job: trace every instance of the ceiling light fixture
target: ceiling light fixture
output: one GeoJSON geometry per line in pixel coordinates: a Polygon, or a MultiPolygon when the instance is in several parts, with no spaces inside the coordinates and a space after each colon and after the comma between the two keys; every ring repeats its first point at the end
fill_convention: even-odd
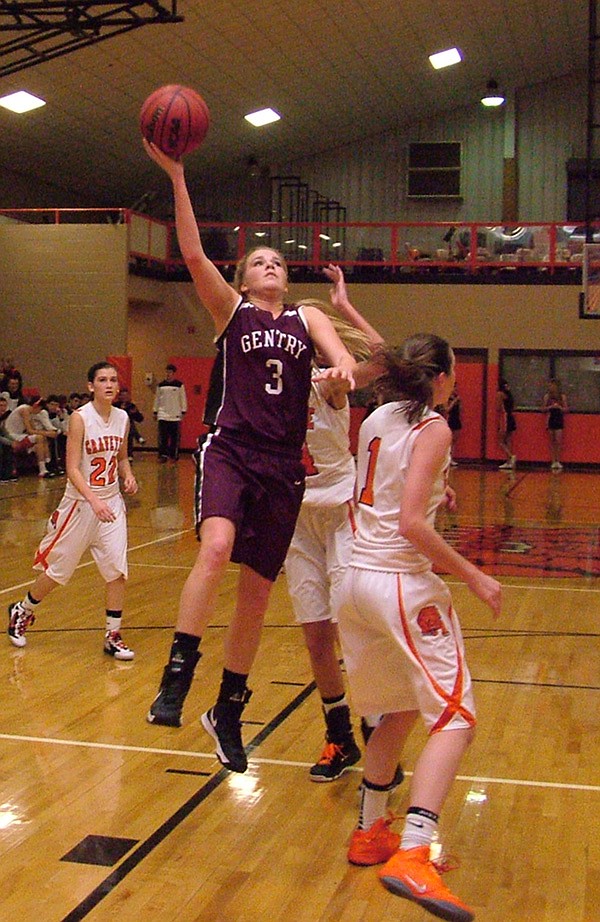
{"type": "Polygon", "coordinates": [[[265,108],[246,115],[245,119],[255,127],[261,127],[276,121],[282,117],[271,108],[265,108]]]}
{"type": "Polygon", "coordinates": [[[440,69],[459,63],[462,59],[461,51],[454,47],[443,51],[429,55],[429,60],[434,69],[440,69]]]}
{"type": "Polygon", "coordinates": [[[16,113],[21,114],[26,112],[46,105],[45,101],[25,91],[19,91],[0,98],[0,106],[16,113]]]}
{"type": "Polygon", "coordinates": [[[481,98],[481,104],[487,107],[497,107],[503,105],[505,101],[505,95],[499,90],[497,81],[493,79],[490,79],[487,84],[486,91],[481,98]]]}

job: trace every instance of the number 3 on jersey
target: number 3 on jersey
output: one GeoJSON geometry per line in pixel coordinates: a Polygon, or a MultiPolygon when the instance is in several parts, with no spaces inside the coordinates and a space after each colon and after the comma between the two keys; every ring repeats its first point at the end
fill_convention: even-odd
{"type": "Polygon", "coordinates": [[[374,491],[373,487],[377,462],[381,441],[381,437],[376,437],[371,440],[368,446],[369,459],[365,482],[360,492],[358,499],[358,503],[370,506],[374,506],[374,491]]]}
{"type": "Polygon", "coordinates": [[[277,395],[283,392],[283,382],[282,378],[283,372],[283,363],[278,359],[268,359],[265,364],[273,381],[265,384],[265,389],[267,393],[277,395]]]}

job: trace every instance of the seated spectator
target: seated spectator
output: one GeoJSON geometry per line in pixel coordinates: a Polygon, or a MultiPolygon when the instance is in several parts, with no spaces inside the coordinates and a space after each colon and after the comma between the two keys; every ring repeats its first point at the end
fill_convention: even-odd
{"type": "Polygon", "coordinates": [[[23,452],[29,454],[35,453],[38,465],[40,478],[48,478],[56,476],[46,468],[50,459],[48,449],[48,439],[56,438],[57,432],[48,421],[49,429],[43,426],[36,430],[32,421],[44,410],[42,399],[38,396],[31,398],[31,404],[24,403],[20,405],[10,413],[4,424],[8,435],[14,441],[13,450],[18,453],[23,452]]]}
{"type": "Polygon", "coordinates": [[[12,412],[16,407],[27,403],[27,400],[23,393],[23,383],[21,374],[17,369],[12,369],[6,374],[0,387],[0,391],[7,399],[8,407],[12,412]]]}
{"type": "Polygon", "coordinates": [[[79,407],[83,406],[91,400],[91,395],[88,393],[83,392],[79,394],[79,407]]]}
{"type": "Polygon", "coordinates": [[[126,411],[130,421],[128,437],[128,457],[131,462],[133,459],[133,447],[135,442],[141,445],[145,444],[145,440],[140,434],[136,424],[142,422],[144,418],[143,414],[131,400],[130,392],[128,388],[122,387],[116,400],[114,405],[126,411]]]}
{"type": "Polygon", "coordinates": [[[34,421],[34,429],[38,424],[36,420],[42,420],[45,429],[45,414],[47,414],[48,420],[53,428],[57,430],[57,436],[49,442],[50,456],[50,469],[57,474],[64,474],[66,465],[66,444],[68,425],[68,415],[65,408],[61,406],[61,399],[58,395],[50,394],[46,401],[46,409],[34,421]]]}
{"type": "Polygon", "coordinates": [[[67,411],[69,415],[79,408],[81,404],[81,398],[79,392],[72,392],[69,396],[67,403],[67,411]]]}
{"type": "Polygon", "coordinates": [[[9,435],[4,424],[11,412],[8,408],[8,403],[5,396],[1,393],[0,398],[0,483],[14,482],[17,480],[14,460],[13,447],[14,440],[9,435]]]}

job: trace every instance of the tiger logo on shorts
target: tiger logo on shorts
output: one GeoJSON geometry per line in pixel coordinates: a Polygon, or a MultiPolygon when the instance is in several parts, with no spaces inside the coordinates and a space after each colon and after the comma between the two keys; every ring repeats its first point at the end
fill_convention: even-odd
{"type": "Polygon", "coordinates": [[[421,631],[423,636],[437,636],[441,632],[441,636],[448,636],[449,632],[443,623],[441,614],[436,606],[430,605],[420,610],[417,619],[417,623],[421,631]]]}

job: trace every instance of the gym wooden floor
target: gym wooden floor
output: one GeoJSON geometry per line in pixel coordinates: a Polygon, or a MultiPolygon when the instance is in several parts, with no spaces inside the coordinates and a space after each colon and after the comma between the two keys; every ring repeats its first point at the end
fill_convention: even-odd
{"type": "MultiPolygon", "coordinates": [[[[221,675],[223,633],[234,598],[236,568],[232,566],[202,646],[204,655],[186,705],[182,729],[152,727],[144,721],[169,649],[179,591],[198,550],[191,522],[193,462],[185,455],[176,466],[159,466],[152,453],[135,457],[140,490],[129,502],[130,568],[124,634],[137,654],[134,663],[117,663],[102,654],[104,604],[102,580],[86,556],[67,588],[57,590],[46,601],[22,651],[5,641],[0,663],[0,918],[40,922],[117,919],[121,922],[424,922],[433,917],[382,888],[373,869],[352,868],[346,861],[346,843],[356,821],[360,766],[332,784],[311,784],[306,773],[322,748],[323,724],[300,630],[292,624],[284,574],[276,583],[251,684],[255,692],[245,712],[244,734],[251,753],[249,772],[237,776],[222,769],[197,718],[213,701],[221,675]]],[[[597,473],[518,471],[514,474],[458,467],[451,473],[461,510],[440,522],[450,540],[500,576],[505,587],[504,616],[496,623],[463,586],[452,585],[478,698],[479,731],[443,812],[441,831],[447,851],[460,856],[461,866],[447,876],[450,887],[476,910],[477,922],[597,922],[600,918],[600,553],[597,473]]],[[[30,584],[32,554],[64,487],[64,478],[44,482],[31,475],[0,489],[0,600],[5,610],[30,584]]],[[[417,729],[403,759],[408,773],[424,739],[417,729]]],[[[392,806],[400,815],[407,806],[406,783],[396,792],[392,806]]]]}

